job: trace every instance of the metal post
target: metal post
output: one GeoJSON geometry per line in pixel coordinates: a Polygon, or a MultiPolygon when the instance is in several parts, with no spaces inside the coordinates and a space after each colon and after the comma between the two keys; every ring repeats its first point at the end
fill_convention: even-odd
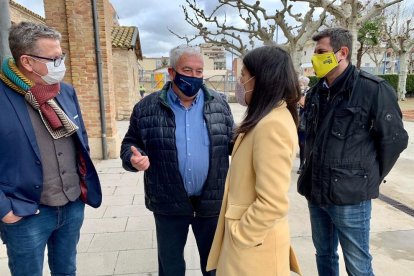
{"type": "Polygon", "coordinates": [[[97,13],[97,5],[96,0],[92,0],[93,23],[95,39],[95,51],[96,51],[98,83],[99,103],[101,119],[101,124],[102,146],[102,157],[104,160],[108,160],[107,144],[106,127],[105,104],[103,90],[103,81],[102,66],[102,62],[99,38],[99,29],[97,13]]]}
{"type": "Polygon", "coordinates": [[[9,29],[11,25],[10,15],[9,10],[9,0],[0,0],[0,64],[2,64],[3,60],[7,58],[12,56],[9,47],[8,39],[9,35],[9,29]]]}

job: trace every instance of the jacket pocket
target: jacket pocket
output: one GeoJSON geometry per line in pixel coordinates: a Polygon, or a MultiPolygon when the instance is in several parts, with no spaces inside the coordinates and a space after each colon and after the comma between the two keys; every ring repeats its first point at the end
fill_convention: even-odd
{"type": "Polygon", "coordinates": [[[250,206],[234,205],[229,204],[225,214],[225,218],[228,218],[238,220],[241,218],[248,208],[250,206]]]}
{"type": "Polygon", "coordinates": [[[368,177],[365,170],[361,169],[339,168],[331,168],[330,187],[330,199],[336,204],[355,204],[367,199],[367,195],[368,189],[368,177]]]}
{"type": "Polygon", "coordinates": [[[252,246],[247,245],[240,241],[240,239],[235,233],[237,232],[236,229],[238,226],[240,219],[246,211],[248,208],[248,206],[233,205],[229,204],[227,209],[225,213],[225,221],[226,227],[229,237],[229,239],[235,248],[240,250],[241,249],[246,249],[252,247],[252,246]]]}
{"type": "Polygon", "coordinates": [[[360,117],[361,107],[348,107],[346,108],[337,110],[334,115],[332,127],[332,135],[339,139],[344,139],[352,135],[356,132],[360,125],[360,121],[361,121],[360,117]]]}

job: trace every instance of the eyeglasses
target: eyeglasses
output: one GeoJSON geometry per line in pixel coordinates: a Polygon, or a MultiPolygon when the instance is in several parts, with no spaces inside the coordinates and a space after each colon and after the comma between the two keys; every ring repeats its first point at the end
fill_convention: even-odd
{"type": "Polygon", "coordinates": [[[54,66],[56,67],[60,66],[62,62],[64,62],[66,55],[64,52],[60,57],[52,58],[43,57],[29,54],[25,54],[28,56],[41,59],[52,61],[54,62],[54,66]]]}

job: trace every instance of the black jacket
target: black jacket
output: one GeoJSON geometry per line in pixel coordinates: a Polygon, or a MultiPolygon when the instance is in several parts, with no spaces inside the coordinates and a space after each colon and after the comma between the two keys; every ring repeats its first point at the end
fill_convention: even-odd
{"type": "Polygon", "coordinates": [[[306,128],[305,164],[304,169],[298,180],[298,192],[303,195],[313,204],[355,204],[362,201],[378,197],[380,183],[389,172],[408,143],[408,135],[403,126],[401,113],[394,90],[386,81],[363,71],[358,70],[351,64],[329,89],[323,86],[323,79],[318,82],[307,95],[305,106],[306,128]]]}
{"type": "Polygon", "coordinates": [[[167,101],[167,92],[171,83],[167,82],[163,89],[144,98],[135,105],[130,121],[130,125],[121,146],[121,156],[124,168],[129,171],[137,171],[130,163],[131,154],[130,147],[135,146],[144,155],[148,155],[150,162],[150,168],[144,172],[145,198],[146,207],[157,214],[172,215],[194,215],[206,217],[219,215],[224,189],[224,185],[229,165],[233,125],[233,120],[229,106],[222,96],[216,92],[209,90],[203,86],[204,97],[205,101],[204,108],[204,118],[207,124],[210,140],[210,160],[208,176],[204,184],[202,193],[194,209],[186,192],[179,168],[176,145],[175,128],[175,119],[174,114],[167,101]]]}

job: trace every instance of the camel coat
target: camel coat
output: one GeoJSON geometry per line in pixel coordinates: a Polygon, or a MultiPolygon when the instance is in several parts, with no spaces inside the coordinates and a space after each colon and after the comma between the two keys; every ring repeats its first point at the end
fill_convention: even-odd
{"type": "Polygon", "coordinates": [[[292,163],[296,155],[298,142],[296,126],[284,102],[280,107],[276,108],[267,115],[248,133],[239,135],[234,146],[231,165],[227,176],[225,190],[219,220],[207,265],[207,270],[217,269],[217,276],[285,276],[290,275],[290,270],[300,273],[296,257],[291,247],[287,214],[288,210],[288,192],[290,184],[292,163]]]}

